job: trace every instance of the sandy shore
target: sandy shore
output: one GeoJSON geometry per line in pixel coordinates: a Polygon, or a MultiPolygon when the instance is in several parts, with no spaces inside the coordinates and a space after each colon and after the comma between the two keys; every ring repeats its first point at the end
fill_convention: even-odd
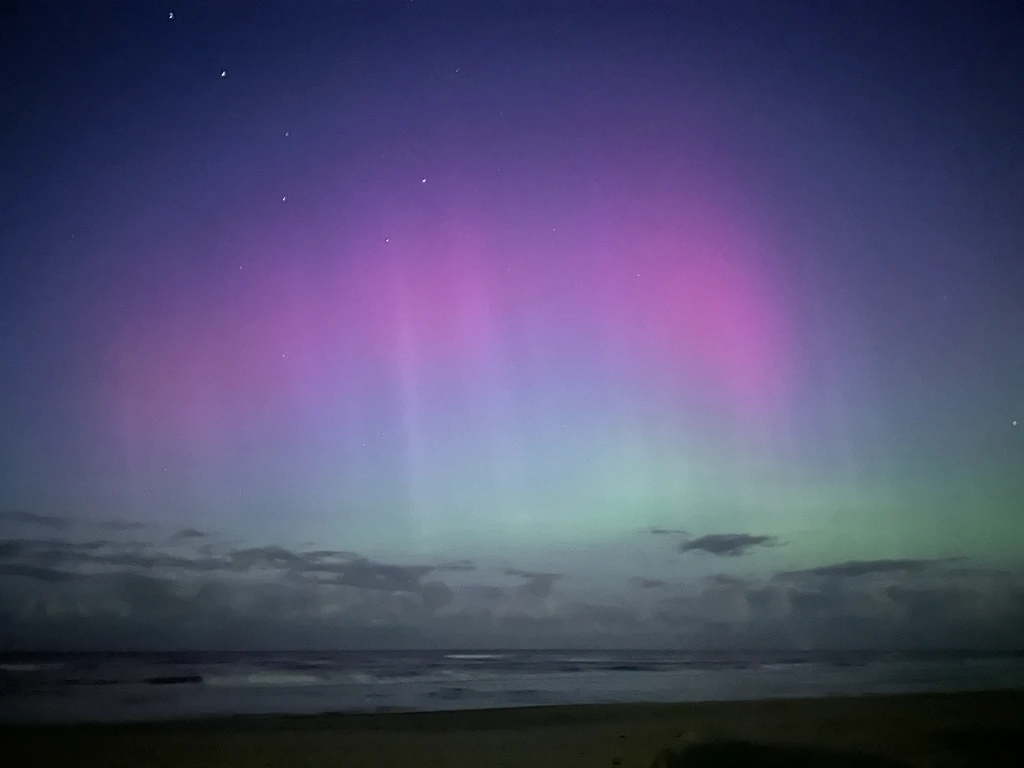
{"type": "Polygon", "coordinates": [[[284,717],[247,717],[148,724],[16,727],[0,728],[5,756],[18,756],[17,765],[118,766],[326,766],[350,768],[429,766],[433,768],[502,767],[558,768],[593,767],[648,768],[665,748],[689,749],[688,759],[678,765],[869,765],[964,766],[1014,764],[1024,727],[1024,692],[888,696],[664,705],[631,705],[552,707],[462,712],[284,717]]]}

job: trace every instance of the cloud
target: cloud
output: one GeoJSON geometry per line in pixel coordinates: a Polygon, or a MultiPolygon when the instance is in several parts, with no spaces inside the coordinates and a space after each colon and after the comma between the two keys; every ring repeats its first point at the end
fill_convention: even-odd
{"type": "Polygon", "coordinates": [[[541,572],[512,568],[505,568],[504,572],[506,575],[518,577],[526,579],[531,579],[539,577],[560,577],[562,574],[554,573],[541,572]]]}
{"type": "Polygon", "coordinates": [[[70,520],[64,517],[53,515],[42,515],[20,510],[4,511],[0,512],[0,524],[6,523],[10,523],[43,527],[59,530],[65,530],[73,524],[70,520]]]}
{"type": "Polygon", "coordinates": [[[30,546],[25,539],[6,539],[0,541],[0,557],[13,557],[21,555],[30,546]]]}
{"type": "Polygon", "coordinates": [[[887,559],[848,561],[798,570],[781,572],[776,578],[797,578],[806,576],[829,577],[849,577],[853,578],[872,574],[913,573],[918,573],[937,565],[951,562],[947,559],[911,559],[887,559]]]}
{"type": "Polygon", "coordinates": [[[257,569],[279,571],[299,580],[325,585],[336,585],[376,591],[417,592],[421,589],[421,579],[429,573],[437,571],[471,571],[476,567],[468,559],[434,565],[417,564],[407,565],[377,562],[350,552],[334,550],[317,550],[298,553],[277,545],[232,550],[227,556],[235,570],[250,571],[257,569]]]}
{"type": "Polygon", "coordinates": [[[642,589],[650,589],[659,588],[665,586],[666,582],[660,579],[642,578],[635,578],[630,581],[642,589]]]}
{"type": "Polygon", "coordinates": [[[0,558],[10,558],[25,557],[37,562],[44,561],[48,564],[53,564],[78,560],[83,561],[93,559],[95,551],[112,544],[104,540],[86,541],[72,541],[56,538],[19,538],[0,540],[0,558]]]}
{"type": "MultiPolygon", "coordinates": [[[[1024,631],[1024,582],[1020,574],[950,559],[905,559],[848,561],[761,575],[716,573],[682,582],[645,577],[617,578],[603,589],[582,574],[512,567],[497,570],[505,585],[486,584],[489,567],[464,558],[429,562],[383,562],[342,549],[294,549],[275,543],[259,546],[229,545],[213,534],[128,541],[122,536],[84,540],[88,526],[75,524],[72,535],[39,529],[40,536],[0,539],[0,647],[209,647],[270,646],[311,647],[487,645],[562,647],[605,644],[627,647],[856,647],[998,646],[1012,644],[1024,631]]],[[[726,557],[774,542],[771,537],[748,534],[716,534],[685,542],[686,548],[726,557]]]]}
{"type": "Polygon", "coordinates": [[[236,550],[228,554],[235,568],[246,570],[258,568],[279,570],[299,579],[322,584],[331,584],[375,591],[420,592],[422,578],[434,571],[472,571],[476,566],[467,559],[435,565],[407,565],[376,562],[353,553],[333,550],[321,550],[296,553],[280,546],[269,546],[236,550]]]}
{"type": "Polygon", "coordinates": [[[130,552],[121,552],[110,554],[82,555],[79,560],[96,564],[134,569],[175,569],[187,571],[217,571],[225,569],[227,563],[224,559],[202,557],[194,558],[180,557],[163,553],[146,554],[130,552]]]}
{"type": "Polygon", "coordinates": [[[738,577],[729,574],[719,573],[711,575],[707,578],[708,584],[716,586],[727,586],[731,587],[738,586],[745,586],[747,581],[738,577]]]}
{"type": "Polygon", "coordinates": [[[746,591],[746,599],[751,611],[751,615],[760,619],[775,620],[783,618],[788,614],[790,607],[788,591],[776,585],[771,584],[762,586],[756,585],[749,586],[746,591]]]}
{"type": "Polygon", "coordinates": [[[703,619],[720,623],[737,624],[749,620],[751,608],[748,598],[748,582],[727,574],[716,574],[706,579],[697,604],[697,615],[703,619]]]}
{"type": "Polygon", "coordinates": [[[18,638],[34,637],[44,645],[132,643],[134,638],[143,646],[158,644],[216,644],[218,637],[231,637],[234,645],[256,642],[272,644],[271,637],[285,644],[327,643],[325,632],[342,632],[345,639],[364,637],[370,628],[423,626],[453,600],[453,590],[441,580],[422,581],[433,570],[471,568],[467,560],[431,565],[382,563],[332,549],[299,555],[278,545],[216,551],[216,545],[204,542],[202,550],[212,549],[213,554],[191,556],[164,552],[154,542],[80,542],[49,539],[3,540],[0,551],[0,648],[18,638]],[[260,626],[258,631],[244,632],[246,625],[260,626]]]}
{"type": "Polygon", "coordinates": [[[100,522],[96,524],[99,528],[110,530],[126,532],[129,531],[138,531],[146,528],[146,524],[136,521],[128,521],[112,519],[100,522]]]}
{"type": "Polygon", "coordinates": [[[300,553],[307,562],[316,564],[325,563],[330,564],[360,559],[359,555],[350,551],[330,550],[311,550],[300,553]]]}
{"type": "Polygon", "coordinates": [[[775,536],[755,535],[744,533],[728,533],[724,534],[711,534],[703,536],[679,544],[679,552],[701,551],[717,556],[737,556],[746,554],[752,549],[759,546],[773,546],[776,542],[775,536]]]}
{"type": "Polygon", "coordinates": [[[59,582],[74,578],[74,574],[59,570],[31,565],[9,564],[0,564],[0,575],[16,576],[20,576],[45,582],[59,582]]]}
{"type": "Polygon", "coordinates": [[[182,541],[194,539],[204,538],[208,535],[204,532],[194,528],[183,528],[170,537],[171,541],[182,541]]]}
{"type": "Polygon", "coordinates": [[[372,562],[368,560],[360,560],[351,562],[331,571],[336,575],[328,582],[368,590],[403,592],[419,592],[422,586],[421,579],[433,570],[433,566],[399,565],[372,562]]]}
{"type": "Polygon", "coordinates": [[[23,538],[0,540],[0,559],[20,559],[24,565],[52,567],[79,568],[97,566],[132,569],[169,569],[211,571],[227,567],[228,561],[222,558],[198,557],[183,557],[153,550],[151,545],[103,540],[77,541],[51,538],[40,539],[23,538]]]}
{"type": "Polygon", "coordinates": [[[505,574],[518,577],[526,580],[516,589],[519,593],[543,599],[548,597],[551,593],[555,582],[562,578],[563,574],[529,571],[512,568],[505,568],[505,574]]]}
{"type": "Polygon", "coordinates": [[[458,572],[466,572],[475,571],[477,567],[473,560],[463,559],[462,560],[452,561],[436,566],[435,570],[439,571],[458,572]]]}
{"type": "Polygon", "coordinates": [[[535,576],[519,587],[520,592],[526,594],[542,599],[549,597],[553,590],[555,582],[562,577],[557,574],[542,575],[535,576]]]}
{"type": "Polygon", "coordinates": [[[508,594],[507,590],[501,587],[492,585],[471,585],[461,591],[465,594],[483,601],[494,603],[507,598],[508,594]]]}
{"type": "Polygon", "coordinates": [[[681,529],[672,529],[655,526],[645,530],[645,532],[651,535],[678,535],[687,536],[691,535],[685,530],[681,529]]]}
{"type": "MultiPolygon", "coordinates": [[[[46,645],[115,643],[168,644],[215,644],[230,636],[234,645],[283,638],[275,642],[324,644],[349,643],[354,638],[384,637],[382,628],[407,631],[445,621],[463,621],[458,612],[468,606],[447,583],[429,574],[474,573],[477,564],[466,558],[430,563],[383,563],[352,552],[333,549],[296,551],[280,545],[231,547],[187,529],[174,536],[157,541],[81,540],[54,537],[2,539],[0,548],[0,647],[31,636],[46,645]],[[341,641],[327,637],[327,633],[340,632],[341,641]]],[[[543,618],[552,610],[547,599],[559,574],[509,570],[524,581],[515,589],[482,590],[473,598],[488,605],[480,616],[543,618]]]]}
{"type": "Polygon", "coordinates": [[[579,629],[589,634],[593,632],[605,633],[609,632],[616,633],[627,631],[636,626],[637,618],[636,614],[629,606],[623,605],[575,602],[566,606],[566,617],[579,626],[579,629]]]}
{"type": "Polygon", "coordinates": [[[273,568],[289,567],[303,564],[307,562],[304,558],[280,546],[266,546],[234,550],[229,555],[232,564],[239,569],[246,570],[258,567],[273,568]]]}
{"type": "Polygon", "coordinates": [[[455,599],[454,590],[443,582],[437,581],[432,581],[422,585],[421,590],[421,594],[423,602],[426,608],[431,611],[437,611],[451,604],[455,599]]]}

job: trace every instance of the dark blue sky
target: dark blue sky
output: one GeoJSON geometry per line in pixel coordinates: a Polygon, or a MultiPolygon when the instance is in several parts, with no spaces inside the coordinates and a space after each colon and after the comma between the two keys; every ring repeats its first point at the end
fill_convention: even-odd
{"type": "Polygon", "coordinates": [[[596,632],[608,642],[833,642],[850,616],[911,645],[943,626],[966,644],[1019,627],[1024,449],[1024,13],[1016,3],[450,3],[414,2],[18,3],[3,12],[0,65],[6,119],[0,125],[0,564],[4,610],[22,617],[6,642],[40,643],[72,622],[92,623],[98,637],[149,636],[162,622],[160,610],[129,627],[103,612],[150,590],[191,622],[180,644],[213,642],[203,628],[241,590],[274,591],[304,608],[288,624],[300,635],[331,615],[330,642],[382,625],[406,638],[481,640],[503,620],[515,642],[571,642],[596,632]],[[799,595],[818,591],[835,610],[811,617],[799,595]],[[930,613],[907,601],[927,593],[930,613]]]}

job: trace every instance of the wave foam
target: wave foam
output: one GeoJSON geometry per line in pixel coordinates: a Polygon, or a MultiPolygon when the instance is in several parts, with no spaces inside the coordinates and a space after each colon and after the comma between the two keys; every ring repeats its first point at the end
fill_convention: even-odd
{"type": "Polygon", "coordinates": [[[244,674],[233,674],[209,677],[204,682],[209,685],[227,687],[256,686],[254,687],[279,686],[317,685],[325,682],[321,676],[291,672],[279,672],[267,671],[244,674]]]}

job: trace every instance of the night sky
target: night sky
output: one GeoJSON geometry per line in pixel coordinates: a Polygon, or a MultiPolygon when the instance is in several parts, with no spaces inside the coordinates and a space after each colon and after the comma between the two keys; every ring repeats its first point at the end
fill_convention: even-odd
{"type": "Polygon", "coordinates": [[[1024,13],[1018,3],[279,2],[141,2],[14,3],[0,24],[0,646],[236,646],[258,636],[265,646],[430,645],[735,646],[1014,645],[1024,632],[1024,13]]]}

